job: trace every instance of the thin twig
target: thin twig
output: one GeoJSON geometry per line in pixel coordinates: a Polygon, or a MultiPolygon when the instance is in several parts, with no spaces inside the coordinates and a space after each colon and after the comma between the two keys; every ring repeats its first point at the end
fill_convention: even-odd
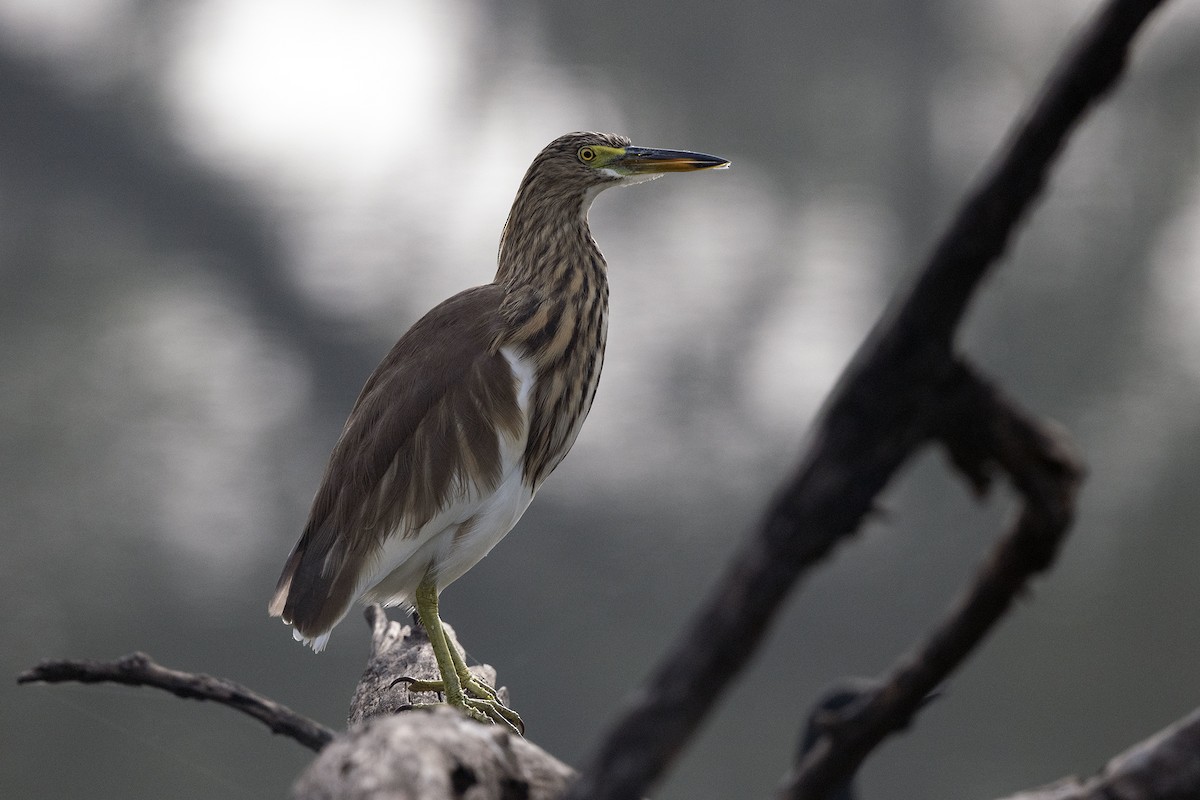
{"type": "Polygon", "coordinates": [[[755,650],[788,591],[839,541],[857,530],[879,493],[900,467],[935,431],[940,392],[951,382],[956,365],[951,349],[955,330],[980,282],[1004,251],[1017,223],[1040,191],[1058,152],[1088,109],[1113,86],[1124,65],[1133,36],[1161,0],[1112,0],[1071,50],[993,168],[963,206],[910,292],[882,319],[843,376],[815,426],[808,449],[791,480],[779,491],[758,532],[740,548],[722,578],[642,689],[632,699],[567,797],[573,800],[610,800],[641,796],[671,762],[755,650]]]}
{"type": "Polygon", "coordinates": [[[109,682],[132,686],[149,686],[165,690],[183,698],[213,701],[248,714],[268,726],[273,733],[289,736],[314,751],[319,751],[334,738],[334,731],[234,682],[223,678],[174,670],[159,665],[144,653],[136,652],[111,662],[80,660],[59,660],[45,661],[18,676],[17,684],[70,682],[91,683],[109,682]]]}

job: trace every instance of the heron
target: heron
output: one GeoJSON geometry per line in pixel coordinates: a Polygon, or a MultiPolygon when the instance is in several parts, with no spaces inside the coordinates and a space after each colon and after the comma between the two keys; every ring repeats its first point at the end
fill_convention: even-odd
{"type": "Polygon", "coordinates": [[[458,650],[448,639],[439,614],[439,593],[483,558],[516,524],[545,480],[569,452],[593,403],[604,357],[608,316],[607,265],[591,234],[587,216],[593,199],[604,189],[643,182],[670,173],[728,167],[727,159],[689,151],[636,147],[623,135],[578,131],[555,139],[535,157],[521,182],[502,232],[494,281],[454,295],[425,314],[399,339],[363,386],[330,457],[299,540],[287,559],[268,610],[293,628],[295,638],[320,652],[355,600],[415,608],[432,646],[442,680],[414,682],[409,689],[441,692],[448,703],[474,719],[524,731],[520,717],[500,701],[494,689],[471,674],[458,650]]]}

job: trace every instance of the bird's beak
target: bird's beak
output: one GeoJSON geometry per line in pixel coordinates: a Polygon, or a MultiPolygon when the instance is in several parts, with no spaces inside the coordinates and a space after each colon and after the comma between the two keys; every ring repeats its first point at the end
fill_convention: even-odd
{"type": "Polygon", "coordinates": [[[627,171],[630,175],[693,171],[707,169],[726,169],[730,163],[727,159],[701,153],[687,151],[634,147],[625,147],[623,154],[609,166],[627,171]]]}

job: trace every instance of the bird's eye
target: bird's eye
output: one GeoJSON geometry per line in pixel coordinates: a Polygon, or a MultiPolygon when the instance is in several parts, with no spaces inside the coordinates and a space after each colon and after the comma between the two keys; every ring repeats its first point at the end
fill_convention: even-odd
{"type": "Polygon", "coordinates": [[[579,150],[578,155],[579,159],[585,163],[588,163],[592,161],[596,158],[596,153],[592,147],[583,147],[579,150]]]}

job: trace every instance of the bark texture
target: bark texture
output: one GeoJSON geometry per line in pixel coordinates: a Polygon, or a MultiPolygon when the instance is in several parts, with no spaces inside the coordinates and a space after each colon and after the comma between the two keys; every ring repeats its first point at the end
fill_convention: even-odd
{"type": "Polygon", "coordinates": [[[559,797],[575,774],[571,769],[535,745],[497,726],[477,723],[446,706],[433,706],[394,715],[371,718],[335,739],[301,775],[292,792],[294,800],[452,800],[459,797],[474,800],[548,800],[559,797]]]}

